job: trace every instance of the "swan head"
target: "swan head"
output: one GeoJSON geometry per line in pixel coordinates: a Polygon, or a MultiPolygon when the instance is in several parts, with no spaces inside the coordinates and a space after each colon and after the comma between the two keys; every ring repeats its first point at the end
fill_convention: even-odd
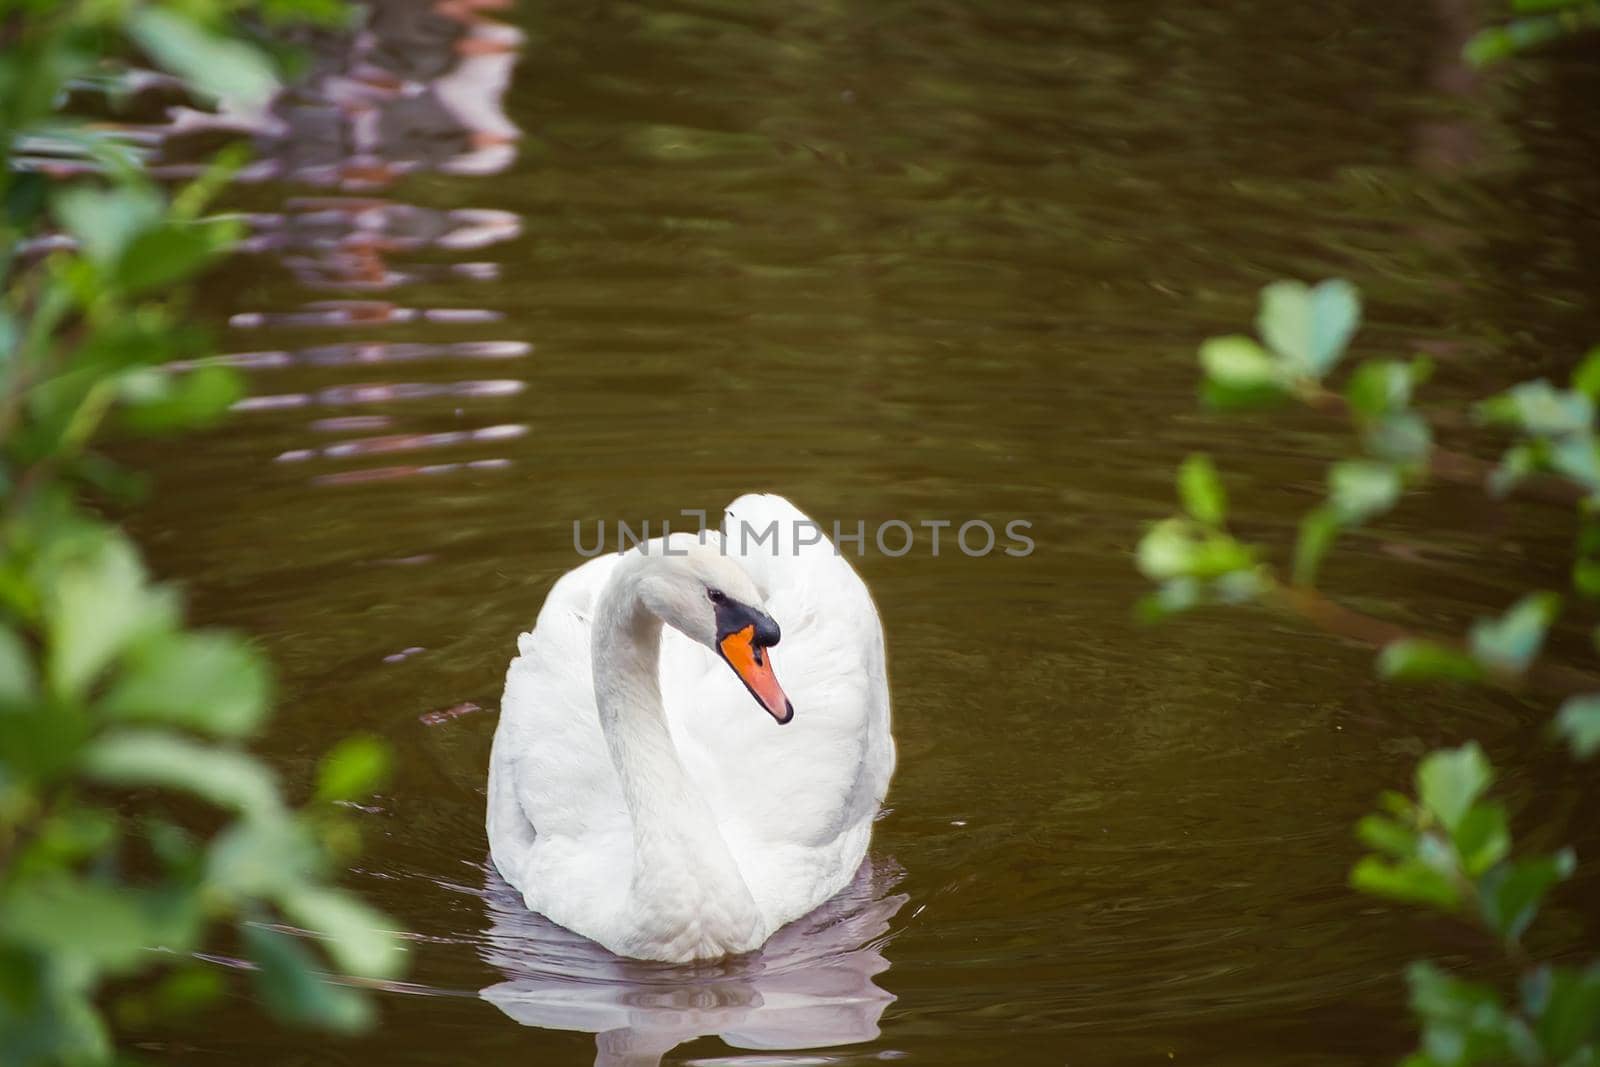
{"type": "Polygon", "coordinates": [[[746,570],[735,560],[723,554],[720,541],[713,535],[703,539],[689,534],[673,534],[639,582],[638,595],[643,605],[661,620],[697,642],[713,650],[735,672],[755,700],[781,725],[791,721],[794,710],[773,672],[769,649],[781,640],[780,626],[764,609],[764,599],[746,570]]]}

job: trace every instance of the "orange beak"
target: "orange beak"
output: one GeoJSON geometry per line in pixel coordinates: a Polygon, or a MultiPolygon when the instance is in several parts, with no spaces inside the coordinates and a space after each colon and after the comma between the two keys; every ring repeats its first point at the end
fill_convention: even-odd
{"type": "Polygon", "coordinates": [[[723,637],[718,644],[719,653],[735,672],[752,695],[780,725],[788,723],[793,716],[793,707],[780,686],[771,668],[769,648],[754,645],[755,627],[750,625],[723,637]]]}

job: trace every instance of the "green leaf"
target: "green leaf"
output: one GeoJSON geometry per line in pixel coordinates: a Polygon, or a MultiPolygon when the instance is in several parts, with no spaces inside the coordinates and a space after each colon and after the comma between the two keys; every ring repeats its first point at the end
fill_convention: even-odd
{"type": "Polygon", "coordinates": [[[96,323],[92,333],[83,339],[75,354],[74,361],[92,372],[96,378],[108,377],[110,372],[146,366],[178,358],[200,356],[209,351],[205,332],[196,326],[180,323],[168,309],[147,305],[136,314],[96,323]]]}
{"type": "Polygon", "coordinates": [[[213,892],[237,905],[247,899],[277,898],[310,879],[322,876],[325,861],[307,827],[302,821],[285,817],[236,821],[211,840],[205,859],[206,880],[213,892]]]}
{"type": "Polygon", "coordinates": [[[0,731],[0,765],[6,790],[18,785],[47,782],[70,773],[90,732],[90,723],[77,705],[57,703],[49,698],[15,705],[0,712],[4,717],[0,731]]]}
{"type": "Polygon", "coordinates": [[[242,40],[212,33],[191,20],[169,9],[143,6],[132,14],[128,28],[134,39],[162,68],[184,79],[200,91],[245,107],[262,104],[278,90],[279,83],[270,61],[261,51],[242,40]]]}
{"type": "Polygon", "coordinates": [[[1489,986],[1464,981],[1446,973],[1431,963],[1419,960],[1408,967],[1406,977],[1411,996],[1411,1007],[1416,1014],[1427,1020],[1461,1016],[1464,1009],[1469,1013],[1483,1007],[1499,1007],[1499,997],[1489,986]]]}
{"type": "Polygon", "coordinates": [[[1202,538],[1198,543],[1191,564],[1191,575],[1203,579],[1219,579],[1239,571],[1255,568],[1256,560],[1253,550],[1227,535],[1214,535],[1202,538]]]}
{"type": "Polygon", "coordinates": [[[66,806],[46,816],[33,828],[33,839],[22,851],[17,862],[19,870],[26,870],[36,863],[42,871],[46,866],[61,869],[75,866],[81,861],[114,848],[120,836],[119,822],[112,813],[96,808],[66,806]]]}
{"type": "Polygon", "coordinates": [[[1432,449],[1432,436],[1428,423],[1422,416],[1412,412],[1397,412],[1363,425],[1361,431],[1363,446],[1370,454],[1385,461],[1411,467],[1418,467],[1426,462],[1432,449]]]}
{"type": "Polygon", "coordinates": [[[1411,828],[1395,819],[1371,813],[1360,820],[1356,828],[1357,837],[1369,847],[1399,859],[1415,856],[1419,835],[1411,828]]]}
{"type": "Polygon", "coordinates": [[[1368,894],[1411,903],[1425,904],[1449,911],[1457,908],[1460,903],[1459,891],[1451,880],[1418,860],[1412,859],[1389,862],[1377,856],[1369,855],[1361,859],[1351,872],[1350,883],[1357,890],[1368,894]]]}
{"type": "Polygon", "coordinates": [[[1253,567],[1246,569],[1236,569],[1220,575],[1210,583],[1209,593],[1218,603],[1232,605],[1248,603],[1258,600],[1270,586],[1270,580],[1259,569],[1253,567]]]}
{"type": "Polygon", "coordinates": [[[1277,361],[1253,339],[1242,335],[1228,335],[1206,339],[1200,347],[1199,358],[1206,376],[1222,384],[1239,387],[1278,386],[1284,377],[1277,361]]]}
{"type": "Polygon", "coordinates": [[[102,189],[86,185],[73,185],[56,194],[52,202],[54,213],[88,259],[104,268],[110,268],[141,234],[160,223],[165,203],[153,187],[140,184],[125,184],[109,189],[102,189]]]}
{"type": "Polygon", "coordinates": [[[1177,577],[1162,583],[1156,591],[1140,599],[1135,610],[1136,617],[1142,622],[1153,623],[1199,606],[1204,602],[1202,583],[1188,577],[1177,577]]]}
{"type": "MultiPolygon", "coordinates": [[[[248,164],[252,153],[246,143],[234,142],[218,150],[202,173],[175,193],[172,199],[170,217],[177,221],[192,222],[201,218],[203,212],[210,203],[228,189],[242,168],[248,164]]],[[[229,243],[235,243],[244,232],[242,224],[235,220],[213,219],[213,224],[219,223],[229,227],[229,243]]]]}
{"type": "Polygon", "coordinates": [[[392,979],[404,970],[405,944],[389,929],[393,922],[351,894],[328,888],[306,885],[294,889],[282,898],[281,905],[291,919],[310,931],[321,935],[332,959],[349,974],[373,979],[392,979]]]}
{"type": "Polygon", "coordinates": [[[1451,841],[1435,832],[1427,832],[1419,835],[1416,858],[1430,869],[1454,882],[1461,872],[1459,858],[1451,841]]]}
{"type": "Polygon", "coordinates": [[[1440,1067],[1464,1067],[1510,1062],[1517,1021],[1506,1010],[1496,992],[1487,985],[1463,981],[1447,974],[1430,964],[1418,962],[1409,967],[1407,974],[1412,1009],[1422,1023],[1422,1045],[1426,1063],[1440,1067]]]}
{"type": "Polygon", "coordinates": [[[1314,329],[1312,349],[1313,364],[1319,375],[1326,374],[1342,357],[1361,320],[1361,302],[1359,292],[1355,286],[1343,279],[1331,279],[1319,283],[1312,291],[1314,329]]]}
{"type": "Polygon", "coordinates": [[[1506,450],[1488,479],[1487,488],[1492,497],[1501,498],[1507,495],[1527,478],[1538,470],[1541,460],[1542,448],[1531,442],[1519,442],[1506,450]]]}
{"type": "Polygon", "coordinates": [[[1360,320],[1360,299],[1355,287],[1343,280],[1328,280],[1310,288],[1297,281],[1280,281],[1267,286],[1262,292],[1257,324],[1259,334],[1270,348],[1281,355],[1295,374],[1319,380],[1333,368],[1342,356],[1360,320]]]}
{"type": "Polygon", "coordinates": [[[1403,410],[1409,406],[1411,395],[1411,381],[1404,364],[1394,361],[1367,361],[1358,365],[1351,374],[1345,393],[1347,404],[1356,415],[1368,420],[1376,419],[1395,410],[1403,410]]]}
{"type": "Polygon", "coordinates": [[[0,624],[0,712],[9,706],[21,705],[33,699],[37,689],[37,678],[31,654],[19,635],[8,626],[0,624]]]}
{"type": "Polygon", "coordinates": [[[123,377],[121,420],[135,430],[151,433],[197,428],[212,425],[221,420],[243,393],[241,379],[231,368],[208,364],[178,376],[159,369],[123,377]]]}
{"type": "Polygon", "coordinates": [[[1567,968],[1554,968],[1551,972],[1546,1003],[1534,1030],[1550,1063],[1577,1063],[1592,1064],[1594,1060],[1593,1043],[1600,1038],[1600,964],[1593,964],[1581,971],[1567,968]],[[1588,1055],[1569,1061],[1569,1057],[1579,1056],[1586,1046],[1590,1046],[1588,1055]]]}
{"type": "Polygon", "coordinates": [[[1425,357],[1419,357],[1408,363],[1394,360],[1370,360],[1358,365],[1352,373],[1346,389],[1346,399],[1351,409],[1364,420],[1371,421],[1391,414],[1404,412],[1411,403],[1415,386],[1426,380],[1432,373],[1432,363],[1425,357]]]}
{"type": "Polygon", "coordinates": [[[1156,523],[1146,532],[1137,549],[1137,564],[1146,577],[1159,582],[1181,577],[1213,579],[1233,571],[1254,567],[1255,559],[1253,551],[1226,534],[1206,529],[1188,519],[1172,518],[1156,523]]]}
{"type": "Polygon", "coordinates": [[[56,570],[47,586],[48,672],[54,691],[65,696],[80,694],[123,648],[144,634],[172,628],[177,617],[176,598],[168,591],[146,585],[143,565],[131,545],[119,536],[103,535],[77,546],[56,570]]]}
{"type": "Polygon", "coordinates": [[[1582,595],[1591,599],[1600,597],[1600,559],[1586,558],[1575,560],[1572,573],[1572,582],[1575,589],[1582,595]]]}
{"type": "Polygon", "coordinates": [[[1213,379],[1204,379],[1199,390],[1199,399],[1202,406],[1209,410],[1222,411],[1238,411],[1262,409],[1281,405],[1290,395],[1282,388],[1277,386],[1236,387],[1223,384],[1213,379]]]}
{"type": "Polygon", "coordinates": [[[1575,867],[1575,858],[1569,849],[1554,854],[1505,863],[1484,875],[1479,884],[1479,893],[1484,921],[1500,936],[1509,940],[1518,939],[1534,919],[1545,895],[1555,884],[1569,877],[1575,867]]]}
{"type": "Polygon", "coordinates": [[[269,675],[264,659],[240,639],[222,632],[193,632],[163,635],[134,651],[125,669],[104,700],[102,708],[108,715],[190,728],[219,736],[241,736],[251,732],[263,721],[269,694],[269,675]]]}
{"type": "Polygon", "coordinates": [[[1586,597],[1600,597],[1600,524],[1586,511],[1578,528],[1578,541],[1573,550],[1573,588],[1586,597]]]}
{"type": "Polygon", "coordinates": [[[1509,852],[1511,841],[1506,814],[1499,804],[1481,803],[1472,806],[1451,835],[1462,868],[1469,877],[1476,879],[1502,860],[1509,852]]]}
{"type": "Polygon", "coordinates": [[[1524,596],[1498,619],[1479,619],[1470,630],[1470,644],[1474,657],[1487,668],[1509,674],[1521,674],[1537,655],[1549,626],[1560,610],[1561,598],[1554,593],[1542,592],[1524,596]]]}
{"type": "Polygon", "coordinates": [[[118,259],[114,274],[116,282],[129,293],[143,293],[179,282],[198,272],[230,247],[237,238],[237,226],[215,220],[188,224],[167,224],[145,230],[131,241],[118,259]]]}
{"type": "Polygon", "coordinates": [[[1141,539],[1136,550],[1137,565],[1144,575],[1154,581],[1164,581],[1187,576],[1193,552],[1193,539],[1188,521],[1180,519],[1166,519],[1152,525],[1141,539]]]}
{"type": "Polygon", "coordinates": [[[1571,379],[1571,388],[1589,398],[1591,402],[1600,401],[1600,345],[1591,349],[1573,373],[1571,379]]]}
{"type": "Polygon", "coordinates": [[[252,923],[241,928],[248,953],[257,965],[255,980],[263,1002],[274,1015],[287,1021],[347,1033],[365,1029],[374,1019],[369,1002],[352,989],[326,981],[314,968],[314,962],[308,951],[297,939],[267,927],[252,923]]]}
{"type": "Polygon", "coordinates": [[[1211,526],[1220,526],[1225,522],[1227,506],[1226,496],[1216,469],[1209,458],[1201,453],[1188,456],[1179,471],[1178,482],[1180,497],[1186,510],[1196,521],[1211,526]]]}
{"type": "Polygon", "coordinates": [[[1380,675],[1389,680],[1403,682],[1425,682],[1439,680],[1470,682],[1480,681],[1484,674],[1482,667],[1473,658],[1458,650],[1426,639],[1406,638],[1395,641],[1384,647],[1378,658],[1377,664],[1380,675]]]}
{"type": "Polygon", "coordinates": [[[1547,452],[1549,464],[1554,470],[1593,493],[1600,493],[1600,444],[1590,435],[1585,433],[1562,438],[1551,443],[1547,452]]]}
{"type": "Polygon", "coordinates": [[[1340,530],[1340,524],[1336,516],[1328,506],[1314,509],[1306,514],[1301,521],[1296,545],[1292,573],[1294,583],[1299,586],[1313,587],[1323,558],[1336,540],[1340,530]]]}
{"type": "Polygon", "coordinates": [[[352,800],[364,798],[382,785],[389,771],[389,751],[387,745],[377,738],[366,736],[353,736],[342,741],[324,757],[319,769],[316,799],[323,801],[352,800]]]}
{"type": "Polygon", "coordinates": [[[1596,521],[1596,515],[1589,513],[1591,509],[1584,509],[1584,513],[1580,517],[1580,523],[1575,543],[1575,553],[1582,556],[1600,556],[1600,521],[1596,521]]]}
{"type": "Polygon", "coordinates": [[[1454,834],[1462,821],[1492,781],[1494,773],[1477,742],[1469,742],[1459,748],[1434,751],[1422,761],[1416,772],[1416,788],[1419,799],[1447,830],[1454,834]]]}
{"type": "Polygon", "coordinates": [[[1366,460],[1346,460],[1335,464],[1329,471],[1329,500],[1334,515],[1342,525],[1357,525],[1392,508],[1399,498],[1402,488],[1401,474],[1392,465],[1366,460]]]}
{"type": "Polygon", "coordinates": [[[188,791],[216,805],[251,815],[269,817],[282,812],[275,776],[260,762],[240,751],[202,744],[161,730],[130,730],[112,731],[94,740],[84,753],[84,772],[103,783],[127,787],[162,787],[188,791]]]}
{"type": "Polygon", "coordinates": [[[1562,706],[1555,719],[1556,728],[1566,740],[1574,757],[1580,759],[1587,759],[1600,749],[1600,694],[1588,694],[1569,698],[1562,706]]]}
{"type": "Polygon", "coordinates": [[[1556,437],[1577,433],[1586,433],[1592,429],[1595,415],[1594,402],[1583,393],[1558,389],[1544,379],[1519,383],[1503,393],[1482,402],[1478,407],[1479,416],[1489,422],[1516,426],[1533,435],[1543,437],[1556,437]]]}
{"type": "Polygon", "coordinates": [[[149,949],[162,947],[182,952],[192,948],[199,935],[202,911],[195,895],[134,888],[124,884],[86,880],[56,872],[11,886],[0,911],[0,933],[13,942],[29,945],[74,964],[116,974],[138,970],[149,949]]]}
{"type": "Polygon", "coordinates": [[[1411,798],[1402,793],[1395,790],[1384,790],[1379,795],[1378,802],[1381,809],[1411,825],[1419,820],[1420,811],[1411,798]]]}

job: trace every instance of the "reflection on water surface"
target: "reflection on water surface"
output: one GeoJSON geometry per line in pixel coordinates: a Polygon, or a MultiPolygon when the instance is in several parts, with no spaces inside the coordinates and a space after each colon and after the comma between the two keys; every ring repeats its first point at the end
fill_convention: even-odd
{"type": "MultiPolygon", "coordinates": [[[[778,932],[758,953],[722,963],[694,966],[663,965],[624,960],[526,910],[519,895],[491,872],[486,901],[491,918],[484,955],[487,963],[506,974],[506,980],[483,989],[481,996],[522,1025],[596,1034],[596,1067],[658,1064],[665,1053],[698,1037],[714,1035],[733,1048],[781,1051],[851,1045],[878,1037],[881,1013],[896,998],[875,984],[874,977],[891,966],[883,951],[884,934],[908,897],[891,891],[899,875],[879,872],[869,856],[851,886],[823,907],[778,932]]],[[[799,1062],[833,1062],[831,1058],[806,1057],[799,1062]]],[[[763,1060],[772,1063],[798,1062],[786,1057],[763,1060]]]]}

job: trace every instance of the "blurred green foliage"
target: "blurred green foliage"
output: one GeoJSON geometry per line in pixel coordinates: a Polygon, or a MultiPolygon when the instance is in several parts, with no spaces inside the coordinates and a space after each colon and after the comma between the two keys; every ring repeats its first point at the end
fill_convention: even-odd
{"type": "Polygon", "coordinates": [[[1467,43],[1465,57],[1474,65],[1483,66],[1564,38],[1600,30],[1600,3],[1595,0],[1511,0],[1512,16],[1506,23],[1480,31],[1467,43]]]}
{"type": "Polygon", "coordinates": [[[0,7],[0,268],[7,286],[0,304],[0,1042],[6,1064],[106,1063],[116,1059],[112,1024],[133,1030],[202,1007],[225,987],[224,973],[194,956],[202,948],[249,958],[262,1003],[285,1019],[348,1031],[370,1020],[370,1000],[328,970],[371,981],[392,978],[406,959],[392,922],[331,882],[358,839],[338,804],[370,793],[386,773],[386,749],[370,738],[349,740],[325,759],[311,804],[293,808],[273,771],[244,747],[266,722],[272,691],[270,666],[248,641],[227,632],[187,628],[177,591],[151,579],[137,550],[100,508],[136,494],[140,480],[92,448],[101,432],[173,433],[214,424],[241,393],[232,371],[202,362],[181,373],[167,364],[208,355],[206,338],[187,323],[185,282],[228,250],[240,234],[235,222],[201,215],[206,201],[226,180],[232,159],[174,197],[145,178],[115,131],[62,116],[56,105],[77,84],[116,86],[141,62],[182,77],[195,95],[256,103],[277,88],[273,62],[240,27],[239,18],[338,17],[327,3],[269,3],[10,0],[0,7]],[[76,181],[53,177],[64,157],[80,164],[76,181]],[[314,949],[285,925],[315,934],[314,949]]]}
{"type": "Polygon", "coordinates": [[[1480,748],[1471,742],[1459,748],[1435,752],[1423,760],[1416,773],[1415,799],[1388,793],[1382,799],[1384,813],[1366,816],[1358,826],[1358,836],[1373,851],[1354,867],[1350,882],[1363,892],[1428,906],[1467,917],[1501,940],[1511,958],[1524,968],[1516,997],[1508,1000],[1495,986],[1458,979],[1427,963],[1414,964],[1407,974],[1412,1007],[1422,1027],[1421,1049],[1406,1060],[1407,1067],[1483,1064],[1592,1064],[1600,1047],[1600,960],[1582,968],[1528,963],[1519,943],[1549,889],[1571,874],[1576,864],[1571,850],[1514,859],[1506,809],[1485,797],[1494,773],[1480,748]]]}
{"type": "MultiPolygon", "coordinates": [[[[1544,380],[1520,383],[1477,404],[1475,421],[1510,437],[1497,464],[1473,464],[1436,446],[1430,423],[1413,403],[1431,368],[1427,360],[1368,360],[1350,369],[1340,390],[1330,384],[1360,323],[1360,297],[1348,282],[1332,281],[1313,286],[1279,281],[1262,290],[1256,338],[1239,335],[1210,339],[1199,348],[1203,401],[1217,408],[1255,407],[1298,400],[1319,411],[1343,414],[1352,424],[1356,454],[1329,464],[1324,499],[1302,517],[1287,576],[1271,565],[1269,548],[1240,540],[1229,530],[1226,489],[1211,459],[1191,455],[1178,471],[1177,492],[1184,513],[1151,525],[1137,548],[1137,565],[1159,587],[1139,607],[1151,620],[1208,604],[1259,603],[1380,645],[1377,671],[1395,681],[1481,682],[1521,689],[1565,600],[1549,590],[1530,592],[1495,617],[1478,619],[1458,641],[1411,634],[1350,612],[1316,588],[1321,562],[1343,533],[1378,519],[1399,504],[1407,491],[1432,478],[1478,479],[1484,492],[1501,497],[1533,477],[1550,478],[1577,509],[1580,532],[1572,575],[1578,597],[1600,598],[1600,446],[1595,404],[1600,395],[1600,347],[1580,362],[1565,389],[1544,380]]],[[[1351,884],[1363,892],[1438,909],[1475,923],[1496,939],[1520,972],[1515,997],[1418,962],[1408,973],[1412,1008],[1421,1026],[1421,1046],[1406,1067],[1459,1067],[1501,1063],[1564,1065],[1600,1063],[1600,960],[1581,968],[1533,962],[1520,944],[1546,893],[1575,868],[1572,852],[1515,858],[1506,810],[1486,797],[1494,773],[1480,747],[1470,744],[1426,756],[1417,770],[1414,799],[1391,792],[1357,830],[1371,851],[1352,870],[1351,884]]],[[[1579,759],[1600,751],[1600,693],[1577,693],[1561,705],[1552,726],[1579,759]]]]}

